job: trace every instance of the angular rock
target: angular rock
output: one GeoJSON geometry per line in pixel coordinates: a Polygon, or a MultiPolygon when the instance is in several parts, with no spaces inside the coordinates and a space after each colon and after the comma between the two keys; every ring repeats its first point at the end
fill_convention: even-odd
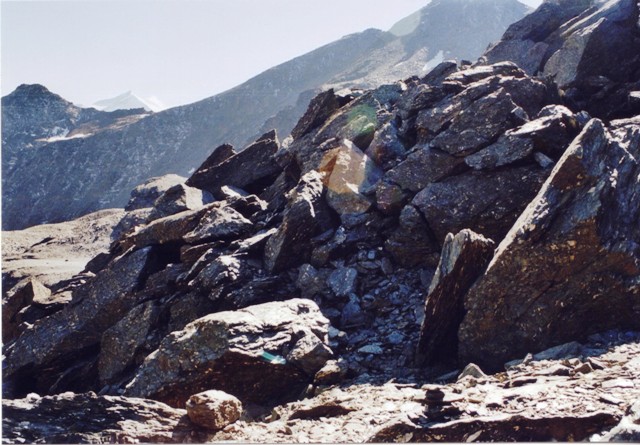
{"type": "Polygon", "coordinates": [[[346,216],[364,213],[370,209],[373,203],[371,198],[366,195],[374,191],[375,184],[382,176],[382,172],[371,159],[349,140],[341,140],[340,146],[329,151],[325,154],[319,168],[319,172],[325,175],[324,183],[327,189],[326,201],[340,216],[346,216]]]}
{"type": "Polygon", "coordinates": [[[395,166],[401,158],[405,155],[406,151],[405,147],[399,139],[397,125],[392,121],[385,124],[381,129],[376,132],[372,141],[368,148],[366,149],[365,154],[375,162],[375,164],[385,169],[395,166]]]}
{"type": "Polygon", "coordinates": [[[529,122],[516,129],[507,132],[507,137],[529,139],[533,142],[535,150],[541,152],[555,160],[559,159],[571,142],[580,131],[580,126],[576,117],[570,110],[563,106],[553,105],[542,108],[536,119],[529,122]]]}
{"type": "Polygon", "coordinates": [[[335,295],[339,297],[344,297],[355,291],[356,283],[358,274],[357,270],[353,268],[342,267],[333,271],[327,279],[327,283],[335,295]]]}
{"type": "Polygon", "coordinates": [[[462,164],[463,160],[440,150],[427,147],[414,150],[405,160],[385,174],[385,178],[394,183],[398,184],[401,188],[415,193],[421,190],[429,184],[433,182],[437,182],[459,171],[462,164]]]}
{"type": "Polygon", "coordinates": [[[100,352],[98,360],[98,375],[101,383],[109,383],[129,366],[133,364],[134,360],[144,346],[159,318],[160,308],[152,302],[148,302],[135,307],[125,316],[113,326],[104,332],[102,336],[100,352]]]}
{"type": "Polygon", "coordinates": [[[195,424],[211,430],[219,430],[235,422],[240,419],[243,410],[242,403],[235,397],[222,391],[216,390],[210,390],[190,396],[186,403],[186,410],[190,420],[195,424]]]}
{"type": "Polygon", "coordinates": [[[441,133],[433,139],[432,146],[456,156],[462,156],[470,154],[490,144],[495,138],[508,129],[514,126],[512,119],[512,111],[517,108],[510,94],[503,89],[499,90],[476,101],[453,118],[448,129],[441,133]]]}
{"type": "Polygon", "coordinates": [[[299,139],[313,130],[321,126],[340,106],[338,98],[335,94],[333,89],[328,90],[319,94],[312,99],[306,112],[298,122],[291,132],[291,136],[295,139],[299,139]]]}
{"type": "Polygon", "coordinates": [[[575,342],[571,342],[553,347],[533,355],[533,360],[556,360],[561,359],[572,358],[580,356],[582,350],[582,346],[580,343],[573,341],[575,342]]]}
{"type": "Polygon", "coordinates": [[[25,278],[7,292],[2,299],[2,340],[4,344],[8,343],[19,335],[18,326],[19,322],[16,318],[18,312],[35,301],[47,299],[51,294],[51,291],[36,279],[32,278],[25,278]]]}
{"type": "Polygon", "coordinates": [[[552,54],[544,66],[544,74],[554,77],[557,84],[562,88],[591,75],[598,74],[611,78],[615,76],[622,76],[625,68],[629,69],[633,64],[633,50],[640,42],[629,43],[637,39],[637,31],[631,26],[624,26],[624,22],[638,16],[637,2],[630,0],[617,0],[606,3],[594,10],[588,10],[580,16],[580,20],[576,24],[563,25],[562,47],[552,54]],[[597,60],[596,67],[589,67],[592,60],[597,60]]]}
{"type": "Polygon", "coordinates": [[[174,406],[183,406],[191,394],[208,389],[218,389],[231,394],[246,402],[271,405],[298,397],[313,377],[306,374],[300,367],[285,361],[281,358],[294,353],[291,343],[297,334],[312,335],[325,342],[329,323],[320,312],[316,304],[308,300],[294,299],[289,301],[261,304],[237,311],[210,314],[187,325],[184,330],[172,333],[165,338],[158,349],[147,357],[134,378],[126,387],[126,395],[152,397],[174,406]]]}
{"type": "Polygon", "coordinates": [[[196,263],[187,276],[195,275],[195,278],[188,283],[190,287],[202,293],[208,293],[209,299],[216,301],[225,291],[227,286],[247,281],[251,276],[250,270],[246,266],[241,255],[216,255],[214,251],[210,251],[212,255],[203,254],[204,259],[202,264],[196,263]]]}
{"type": "Polygon", "coordinates": [[[129,234],[136,229],[136,227],[146,224],[153,209],[150,207],[144,208],[127,211],[114,228],[110,236],[110,239],[112,243],[112,247],[127,234],[129,234]]]}
{"type": "Polygon", "coordinates": [[[379,181],[376,190],[376,195],[375,200],[377,209],[385,215],[391,215],[399,213],[407,203],[411,197],[409,193],[404,191],[400,186],[384,179],[379,181]]]}
{"type": "Polygon", "coordinates": [[[455,72],[446,77],[445,81],[450,82],[458,82],[464,85],[467,85],[496,75],[503,76],[524,77],[525,73],[514,62],[501,62],[491,65],[479,65],[468,69],[455,72]]]}
{"type": "Polygon", "coordinates": [[[342,108],[328,119],[326,123],[319,129],[313,140],[318,143],[334,138],[341,140],[346,139],[352,141],[354,145],[363,151],[367,149],[374,137],[376,130],[382,127],[392,116],[388,113],[381,112],[386,106],[390,106],[399,99],[403,86],[398,83],[390,85],[384,85],[374,90],[368,91],[342,108]]]}
{"type": "Polygon", "coordinates": [[[198,244],[223,239],[236,238],[250,231],[253,227],[253,223],[229,206],[222,206],[218,207],[211,207],[202,217],[195,228],[183,236],[184,241],[190,244],[198,244]]]}
{"type": "Polygon", "coordinates": [[[459,332],[460,361],[472,361],[490,369],[496,369],[508,360],[561,343],[580,339],[590,334],[614,327],[637,328],[640,317],[640,289],[637,284],[640,276],[640,230],[637,222],[640,218],[638,146],[640,147],[640,128],[633,125],[617,130],[615,135],[610,134],[599,120],[592,120],[566,151],[537,196],[529,205],[497,249],[495,256],[485,273],[467,295],[465,302],[466,315],[459,332]]]}
{"type": "Polygon", "coordinates": [[[428,265],[437,265],[439,247],[435,239],[432,231],[421,212],[414,206],[410,204],[402,209],[399,220],[399,226],[385,243],[385,249],[392,254],[394,259],[399,263],[405,266],[428,265]]]}
{"type": "Polygon", "coordinates": [[[545,2],[533,12],[510,26],[504,34],[501,40],[491,47],[484,55],[488,63],[495,63],[499,61],[513,61],[530,75],[537,74],[549,56],[545,57],[549,43],[543,42],[548,38],[562,25],[580,14],[592,5],[590,0],[566,0],[562,2],[545,2]]]}
{"type": "Polygon", "coordinates": [[[524,160],[532,155],[534,148],[533,140],[513,136],[507,132],[507,133],[499,138],[497,142],[475,153],[464,158],[464,161],[467,165],[475,170],[493,169],[524,160]]]}
{"type": "Polygon", "coordinates": [[[131,211],[144,208],[151,208],[159,197],[169,189],[177,185],[183,184],[186,180],[184,177],[173,174],[167,174],[167,175],[152,178],[146,181],[132,190],[130,199],[125,208],[126,211],[131,211]]]}
{"type": "Polygon", "coordinates": [[[222,144],[214,149],[211,153],[207,158],[199,167],[193,174],[199,174],[208,169],[216,166],[227,160],[227,159],[236,154],[236,152],[233,146],[229,144],[222,144]]]}
{"type": "Polygon", "coordinates": [[[416,364],[423,365],[457,357],[457,332],[464,315],[464,298],[467,292],[486,267],[492,257],[495,243],[465,228],[454,236],[450,233],[446,236],[439,264],[431,283],[425,303],[425,314],[422,324],[415,358],[416,364]]]}
{"type": "Polygon", "coordinates": [[[153,209],[149,216],[149,221],[157,219],[185,211],[198,209],[214,200],[208,193],[199,189],[182,184],[178,184],[168,189],[154,202],[153,209]]]}
{"type": "Polygon", "coordinates": [[[259,193],[277,177],[281,169],[274,157],[280,146],[275,130],[265,134],[253,143],[240,152],[230,157],[221,163],[204,169],[199,169],[187,180],[186,184],[209,192],[215,197],[219,197],[219,191],[222,186],[233,186],[241,188],[251,193],[259,193]]]}
{"type": "Polygon", "coordinates": [[[146,246],[167,244],[183,241],[183,237],[197,226],[200,220],[210,209],[219,205],[218,203],[213,203],[208,206],[195,210],[187,211],[155,220],[122,240],[121,245],[122,251],[130,246],[135,246],[141,248],[146,246]]]}
{"type": "MultiPolygon", "coordinates": [[[[75,303],[56,313],[35,323],[32,329],[26,331],[12,344],[7,348],[4,374],[5,378],[24,378],[28,372],[18,373],[28,366],[30,374],[34,369],[56,360],[74,357],[86,348],[96,345],[100,342],[103,332],[120,320],[129,310],[139,302],[133,293],[140,287],[153,256],[151,248],[145,248],[125,255],[116,259],[110,266],[99,273],[85,286],[77,290],[74,296],[75,303]]],[[[43,377],[54,380],[56,373],[52,370],[43,377]]]]}
{"type": "Polygon", "coordinates": [[[501,240],[536,193],[544,180],[545,172],[539,168],[527,166],[491,172],[474,172],[449,178],[437,183],[432,183],[414,197],[412,204],[419,209],[439,243],[443,243],[447,233],[456,233],[464,228],[468,228],[486,237],[496,240],[501,240]]]}
{"type": "Polygon", "coordinates": [[[326,338],[322,339],[308,330],[296,332],[296,336],[301,337],[295,343],[291,351],[286,357],[287,361],[303,370],[307,375],[314,376],[325,364],[329,360],[333,358],[333,353],[326,343],[326,338]]]}
{"type": "Polygon", "coordinates": [[[288,196],[289,203],[286,208],[282,223],[277,232],[269,238],[265,247],[265,253],[264,260],[266,269],[270,272],[277,272],[297,264],[307,262],[311,251],[310,240],[316,233],[322,212],[326,212],[326,205],[323,201],[324,188],[321,175],[316,172],[312,171],[301,178],[296,188],[292,190],[288,196]]]}
{"type": "Polygon", "coordinates": [[[59,395],[40,397],[34,393],[23,399],[11,400],[3,399],[3,439],[13,443],[186,443],[206,440],[206,435],[187,420],[186,411],[173,408],[156,401],[133,398],[106,396],[97,396],[93,393],[76,394],[68,392],[59,395]]]}

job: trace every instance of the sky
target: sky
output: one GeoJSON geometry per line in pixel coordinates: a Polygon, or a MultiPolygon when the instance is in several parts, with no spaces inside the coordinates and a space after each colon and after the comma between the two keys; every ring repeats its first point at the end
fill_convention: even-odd
{"type": "MultiPolygon", "coordinates": [[[[239,0],[0,0],[1,71],[0,76],[1,96],[8,94],[22,83],[39,83],[68,100],[86,106],[128,91],[165,108],[197,101],[233,87],[271,67],[312,50],[348,34],[372,28],[387,30],[397,21],[428,4],[428,0],[239,0]]],[[[542,0],[521,0],[534,7],[542,0]]]]}

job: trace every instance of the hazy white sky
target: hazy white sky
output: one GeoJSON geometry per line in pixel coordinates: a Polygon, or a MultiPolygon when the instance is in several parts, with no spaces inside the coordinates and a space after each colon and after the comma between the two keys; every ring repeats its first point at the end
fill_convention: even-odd
{"type": "MultiPolygon", "coordinates": [[[[112,97],[129,90],[144,98],[154,97],[167,107],[193,102],[226,90],[271,67],[351,33],[372,27],[387,30],[398,20],[427,5],[428,0],[237,0],[1,0],[1,85],[3,97],[22,83],[40,83],[74,103],[89,105],[98,100],[112,97]]],[[[536,6],[542,0],[521,0],[536,6]]]]}

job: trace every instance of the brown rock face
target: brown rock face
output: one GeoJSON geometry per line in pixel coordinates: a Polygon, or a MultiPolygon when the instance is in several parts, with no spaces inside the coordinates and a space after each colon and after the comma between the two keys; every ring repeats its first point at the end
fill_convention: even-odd
{"type": "Polygon", "coordinates": [[[462,363],[473,362],[491,369],[498,369],[508,360],[613,327],[640,328],[640,290],[637,285],[640,274],[640,235],[639,154],[640,128],[631,124],[611,135],[599,120],[592,120],[565,153],[538,195],[527,208],[501,244],[486,272],[465,298],[466,315],[459,332],[459,358],[462,363]]]}
{"type": "Polygon", "coordinates": [[[464,315],[463,300],[468,290],[481,273],[491,259],[495,243],[469,230],[465,229],[454,236],[449,233],[445,240],[439,264],[429,289],[425,304],[425,317],[422,324],[416,357],[417,364],[424,364],[441,360],[455,358],[457,354],[457,332],[464,315]]]}

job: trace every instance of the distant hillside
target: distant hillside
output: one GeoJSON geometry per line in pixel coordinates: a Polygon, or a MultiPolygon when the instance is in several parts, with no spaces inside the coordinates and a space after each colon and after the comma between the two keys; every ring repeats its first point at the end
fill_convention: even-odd
{"type": "MultiPolygon", "coordinates": [[[[49,140],[43,150],[25,150],[15,126],[20,125],[27,129],[39,126],[44,112],[37,96],[23,109],[3,106],[3,229],[18,229],[41,223],[67,220],[99,209],[124,206],[132,188],[150,177],[171,173],[185,175],[206,158],[213,148],[228,141],[240,149],[264,129],[276,128],[281,138],[289,133],[316,92],[331,87],[371,87],[414,75],[422,75],[441,58],[475,58],[513,22],[526,14],[527,8],[515,0],[442,0],[433,2],[387,32],[373,29],[350,35],[266,71],[231,90],[192,104],[163,111],[117,128],[108,126],[104,131],[85,133],[83,138],[49,140]],[[414,28],[405,25],[415,20],[414,28]]],[[[41,133],[48,135],[57,124],[51,121],[51,127],[41,133]]]]}

